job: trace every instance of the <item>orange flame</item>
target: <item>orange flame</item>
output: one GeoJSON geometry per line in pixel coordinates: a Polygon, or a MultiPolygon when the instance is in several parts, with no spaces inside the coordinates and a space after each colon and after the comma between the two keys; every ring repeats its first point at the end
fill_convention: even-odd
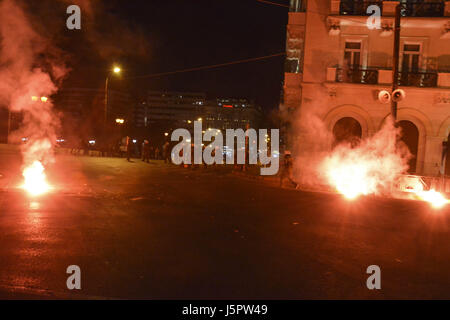
{"type": "Polygon", "coordinates": [[[367,168],[362,164],[345,164],[341,166],[337,166],[333,168],[329,168],[329,170],[327,173],[329,179],[331,183],[336,189],[340,193],[349,200],[353,200],[362,195],[366,195],[372,192],[370,185],[370,179],[368,179],[368,173],[367,168]]]}
{"type": "Polygon", "coordinates": [[[28,192],[31,196],[38,196],[48,192],[51,188],[47,181],[45,173],[45,169],[40,161],[34,161],[32,164],[23,170],[24,183],[21,187],[28,192]]]}
{"type": "Polygon", "coordinates": [[[432,190],[419,192],[418,195],[422,200],[428,202],[435,208],[441,208],[449,202],[442,194],[438,192],[433,189],[430,189],[432,190]]]}
{"type": "Polygon", "coordinates": [[[327,183],[349,199],[354,199],[362,195],[379,194],[387,190],[396,177],[407,169],[407,160],[397,147],[397,143],[398,130],[394,127],[393,122],[389,120],[385,124],[382,129],[372,136],[363,140],[356,146],[347,143],[337,145],[330,154],[323,159],[319,168],[327,183]]]}
{"type": "Polygon", "coordinates": [[[428,202],[435,208],[441,208],[450,202],[444,195],[434,190],[424,191],[425,184],[420,177],[411,175],[404,175],[408,167],[409,152],[405,152],[397,142],[399,135],[399,131],[393,125],[392,121],[388,121],[382,129],[373,136],[364,140],[356,147],[346,144],[339,145],[327,156],[323,160],[319,168],[327,183],[346,198],[352,201],[362,195],[391,193],[393,195],[399,192],[412,194],[414,199],[428,202]]]}

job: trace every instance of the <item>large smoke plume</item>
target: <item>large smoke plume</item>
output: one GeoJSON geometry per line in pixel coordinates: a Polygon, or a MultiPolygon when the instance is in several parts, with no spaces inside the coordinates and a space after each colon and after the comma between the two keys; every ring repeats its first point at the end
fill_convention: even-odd
{"type": "Polygon", "coordinates": [[[35,31],[32,18],[25,10],[23,4],[18,1],[4,0],[0,2],[0,104],[6,106],[13,112],[22,113],[23,119],[21,128],[12,134],[12,139],[17,141],[23,137],[28,138],[28,143],[23,145],[22,150],[24,158],[24,166],[28,166],[34,161],[41,161],[45,164],[53,160],[52,150],[55,143],[59,121],[53,110],[53,106],[49,97],[57,91],[57,84],[63,79],[67,72],[65,65],[61,61],[60,51],[53,47],[49,40],[35,31]]]}
{"type": "Polygon", "coordinates": [[[323,101],[319,98],[314,102],[308,101],[307,106],[303,106],[296,110],[294,117],[290,117],[292,124],[292,133],[295,159],[294,166],[295,179],[304,187],[314,189],[328,187],[342,191],[351,188],[356,187],[355,191],[361,194],[377,194],[388,191],[397,177],[408,171],[408,162],[411,156],[409,150],[401,140],[402,131],[395,126],[391,117],[387,119],[380,130],[373,135],[365,138],[357,143],[343,142],[333,147],[335,140],[334,135],[322,120],[327,109],[326,105],[327,101],[323,101]]]}

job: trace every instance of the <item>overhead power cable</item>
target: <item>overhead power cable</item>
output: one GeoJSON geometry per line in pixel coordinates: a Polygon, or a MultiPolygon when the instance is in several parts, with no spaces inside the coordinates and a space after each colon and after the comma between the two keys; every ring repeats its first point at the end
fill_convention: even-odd
{"type": "Polygon", "coordinates": [[[282,53],[278,53],[270,55],[252,58],[240,60],[232,61],[224,63],[219,64],[202,66],[184,69],[174,71],[159,73],[143,75],[125,78],[126,79],[150,78],[158,77],[175,74],[189,72],[204,70],[222,67],[232,65],[250,62],[255,61],[263,60],[271,58],[285,55],[287,53],[283,52],[282,53]]]}

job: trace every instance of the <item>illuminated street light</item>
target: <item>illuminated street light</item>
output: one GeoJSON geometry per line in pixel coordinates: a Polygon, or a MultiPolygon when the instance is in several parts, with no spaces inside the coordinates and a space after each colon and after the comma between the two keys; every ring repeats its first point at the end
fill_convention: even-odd
{"type": "Polygon", "coordinates": [[[125,120],[120,118],[117,118],[116,121],[117,124],[124,124],[125,120]]]}
{"type": "Polygon", "coordinates": [[[166,132],[165,135],[166,137],[170,134],[166,132]]]}
{"type": "Polygon", "coordinates": [[[202,121],[202,118],[198,118],[198,121],[202,121]]]}
{"type": "MultiPolygon", "coordinates": [[[[108,89],[110,72],[109,71],[105,81],[105,95],[104,120],[104,125],[106,126],[107,121],[108,105],[108,89]]],[[[116,66],[112,69],[113,73],[118,74],[121,72],[121,68],[118,66],[116,66]]]]}
{"type": "Polygon", "coordinates": [[[31,99],[32,101],[36,102],[40,100],[45,103],[47,102],[49,98],[45,96],[40,97],[36,96],[32,96],[31,99]]]}

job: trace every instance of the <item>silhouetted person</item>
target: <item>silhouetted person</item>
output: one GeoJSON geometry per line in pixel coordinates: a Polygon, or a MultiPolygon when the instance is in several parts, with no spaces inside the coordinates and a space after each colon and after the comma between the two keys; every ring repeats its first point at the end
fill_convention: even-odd
{"type": "Polygon", "coordinates": [[[284,179],[288,179],[289,182],[293,184],[296,189],[298,185],[292,178],[293,164],[293,162],[290,151],[285,151],[285,154],[283,159],[280,177],[280,188],[283,184],[284,179]]]}
{"type": "Polygon", "coordinates": [[[126,141],[126,149],[127,157],[127,161],[131,162],[130,159],[132,154],[133,148],[133,144],[129,136],[127,136],[126,141]]]}
{"type": "Polygon", "coordinates": [[[167,165],[168,164],[171,162],[170,147],[170,143],[167,141],[166,141],[163,146],[163,153],[164,161],[167,165]]]}
{"type": "Polygon", "coordinates": [[[148,140],[144,140],[144,142],[142,148],[142,161],[149,163],[150,155],[150,145],[148,140]]]}

